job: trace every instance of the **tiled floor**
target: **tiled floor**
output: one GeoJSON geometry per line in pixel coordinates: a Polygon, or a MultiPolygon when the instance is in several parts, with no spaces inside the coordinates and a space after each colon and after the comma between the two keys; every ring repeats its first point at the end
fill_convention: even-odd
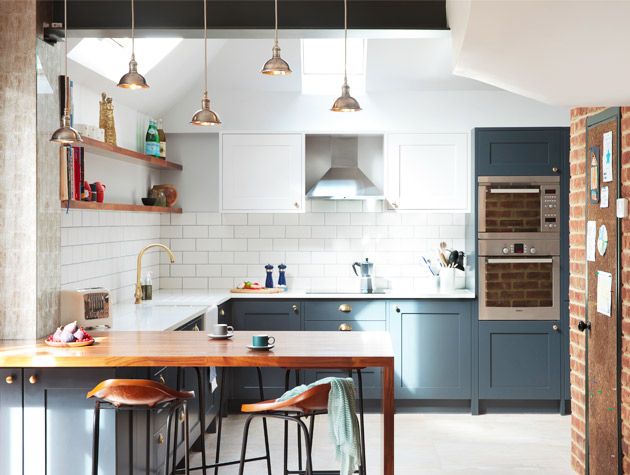
{"type": "MultiPolygon", "coordinates": [[[[493,414],[474,417],[466,414],[401,414],[396,416],[396,475],[425,474],[429,475],[458,474],[513,474],[530,473],[556,475],[571,474],[570,463],[570,418],[552,414],[493,414]]],[[[315,430],[314,457],[315,469],[332,469],[337,468],[329,442],[326,416],[319,416],[315,430]]],[[[222,460],[238,458],[240,452],[241,436],[244,419],[241,415],[225,418],[222,445],[222,460]]],[[[381,474],[380,459],[380,417],[370,414],[366,419],[368,471],[369,475],[381,474]]],[[[282,421],[269,421],[273,474],[280,474],[282,467],[282,421]]],[[[249,457],[264,454],[261,422],[254,422],[250,432],[249,457]]],[[[249,475],[266,475],[265,462],[255,462],[246,465],[245,473],[249,475]]],[[[207,443],[209,457],[214,457],[215,436],[211,435],[207,443]]],[[[239,473],[236,466],[220,469],[219,475],[230,475],[239,473]]],[[[197,453],[193,458],[193,464],[198,464],[200,457],[197,453]]],[[[293,442],[296,438],[294,428],[290,437],[293,442]]],[[[294,448],[290,453],[295,454],[294,448]]]]}

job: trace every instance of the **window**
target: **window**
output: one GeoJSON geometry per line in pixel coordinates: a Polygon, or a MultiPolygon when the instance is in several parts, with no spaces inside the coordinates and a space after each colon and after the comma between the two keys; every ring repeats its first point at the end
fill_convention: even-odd
{"type": "MultiPolygon", "coordinates": [[[[301,43],[302,51],[302,94],[333,94],[338,93],[343,82],[344,56],[344,38],[334,39],[302,39],[301,43]]],[[[366,83],[366,60],[367,40],[358,38],[348,38],[347,53],[348,62],[347,67],[348,81],[351,88],[351,94],[358,95],[365,93],[366,83]]]]}
{"type": "MultiPolygon", "coordinates": [[[[131,55],[131,38],[84,38],[69,52],[68,58],[117,83],[122,75],[128,71],[128,65],[131,55]]],[[[135,38],[135,53],[138,64],[138,69],[141,74],[145,75],[171,52],[182,40],[181,38],[135,38]]]]}

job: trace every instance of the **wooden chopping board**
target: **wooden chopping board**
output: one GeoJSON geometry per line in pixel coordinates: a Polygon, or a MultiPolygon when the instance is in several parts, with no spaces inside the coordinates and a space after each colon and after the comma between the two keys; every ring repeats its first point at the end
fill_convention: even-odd
{"type": "Polygon", "coordinates": [[[234,288],[230,289],[230,293],[253,294],[271,294],[280,293],[284,292],[284,289],[276,288],[251,289],[243,289],[234,288]]]}

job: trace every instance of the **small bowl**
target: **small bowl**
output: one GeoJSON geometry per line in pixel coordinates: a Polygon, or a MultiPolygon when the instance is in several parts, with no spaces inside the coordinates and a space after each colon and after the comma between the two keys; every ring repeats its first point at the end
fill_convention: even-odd
{"type": "Polygon", "coordinates": [[[146,197],[141,199],[143,204],[147,206],[154,206],[157,200],[156,198],[152,197],[146,197]]]}

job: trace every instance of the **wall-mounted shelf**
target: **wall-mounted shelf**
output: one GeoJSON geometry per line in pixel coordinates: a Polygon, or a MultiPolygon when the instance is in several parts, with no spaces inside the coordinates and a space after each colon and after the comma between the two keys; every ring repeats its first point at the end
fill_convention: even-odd
{"type": "MultiPolygon", "coordinates": [[[[69,207],[75,209],[102,210],[121,211],[144,212],[170,213],[175,214],[182,214],[182,208],[175,208],[129,204],[109,203],[103,203],[71,200],[69,203],[69,207]]],[[[68,208],[68,201],[62,199],[61,204],[61,208],[68,208]]]]}
{"type": "Polygon", "coordinates": [[[87,137],[83,137],[83,147],[86,151],[110,158],[162,170],[175,170],[180,171],[184,168],[182,165],[131,150],[112,145],[87,137]]]}

